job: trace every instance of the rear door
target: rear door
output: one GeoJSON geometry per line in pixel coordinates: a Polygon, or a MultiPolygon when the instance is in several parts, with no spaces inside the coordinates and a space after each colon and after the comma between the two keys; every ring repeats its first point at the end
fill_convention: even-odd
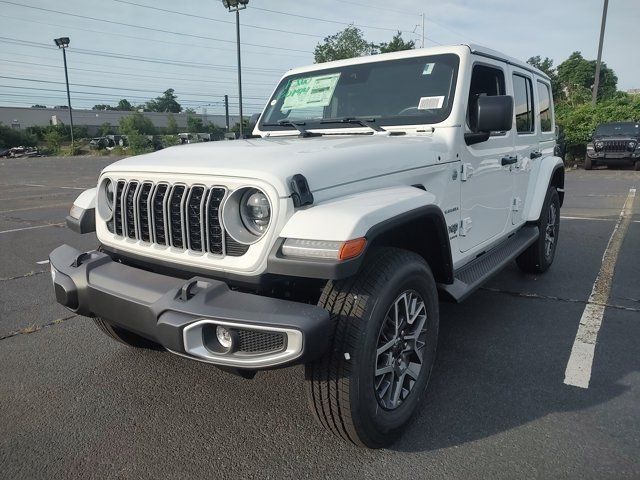
{"type": "Polygon", "coordinates": [[[539,142],[539,121],[536,121],[536,116],[534,78],[532,74],[525,70],[511,65],[511,79],[513,86],[515,124],[516,130],[514,139],[517,162],[508,167],[513,181],[513,195],[511,201],[511,223],[516,226],[524,221],[523,213],[531,171],[535,162],[540,161],[539,142]]]}

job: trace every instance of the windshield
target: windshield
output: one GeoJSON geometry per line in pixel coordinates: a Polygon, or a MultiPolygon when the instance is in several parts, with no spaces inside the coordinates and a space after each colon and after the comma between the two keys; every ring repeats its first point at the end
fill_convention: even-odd
{"type": "Polygon", "coordinates": [[[279,122],[304,122],[307,128],[323,128],[355,127],[353,124],[327,124],[326,120],[350,118],[373,120],[378,125],[416,125],[442,122],[449,116],[452,106],[459,62],[458,56],[453,54],[437,55],[375,62],[316,71],[288,76],[280,83],[261,118],[259,128],[264,131],[275,130],[291,130],[291,126],[278,125],[279,122]]]}
{"type": "Polygon", "coordinates": [[[598,126],[596,130],[595,135],[602,136],[612,136],[616,135],[621,136],[636,136],[640,135],[640,124],[633,123],[629,122],[630,123],[623,123],[605,124],[598,126]]]}

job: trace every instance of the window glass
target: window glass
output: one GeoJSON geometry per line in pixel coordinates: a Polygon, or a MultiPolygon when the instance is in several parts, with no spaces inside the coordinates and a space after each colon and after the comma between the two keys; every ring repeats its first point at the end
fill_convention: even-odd
{"type": "MultiPolygon", "coordinates": [[[[475,65],[473,69],[470,88],[468,104],[469,107],[467,112],[469,128],[473,131],[477,131],[476,127],[477,123],[476,112],[478,111],[475,107],[480,96],[485,95],[489,96],[506,95],[504,74],[501,69],[491,67],[483,65],[475,65]]],[[[499,134],[493,131],[492,135],[499,134]]]]}
{"type": "Polygon", "coordinates": [[[551,109],[551,101],[549,87],[548,85],[541,82],[537,83],[538,88],[539,106],[540,110],[540,114],[541,132],[551,132],[553,128],[552,122],[553,124],[551,109]]]}
{"type": "Polygon", "coordinates": [[[305,122],[306,128],[354,128],[351,124],[343,125],[330,120],[350,118],[374,119],[378,125],[399,125],[437,123],[446,119],[451,112],[460,57],[452,54],[444,54],[393,60],[381,61],[338,67],[291,75],[283,79],[269,103],[262,118],[260,126],[261,130],[274,130],[291,129],[290,125],[279,126],[278,122],[294,121],[305,122]]]}
{"type": "Polygon", "coordinates": [[[517,74],[513,75],[514,98],[517,133],[532,133],[534,130],[534,126],[532,84],[530,79],[517,74]]]}

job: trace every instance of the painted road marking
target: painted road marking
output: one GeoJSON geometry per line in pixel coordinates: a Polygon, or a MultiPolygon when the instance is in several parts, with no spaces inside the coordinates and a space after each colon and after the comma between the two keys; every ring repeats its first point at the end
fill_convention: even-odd
{"type": "Polygon", "coordinates": [[[43,205],[28,207],[19,208],[0,211],[0,214],[4,214],[9,213],[24,211],[34,210],[46,208],[52,208],[64,206],[70,206],[71,203],[68,200],[68,202],[52,204],[43,205]]]}
{"type": "MultiPolygon", "coordinates": [[[[596,221],[600,221],[613,222],[617,220],[615,219],[600,218],[594,217],[586,217],[566,216],[561,216],[561,219],[566,220],[575,220],[596,221]]],[[[635,220],[630,223],[640,223],[640,220],[635,220]]]]}
{"type": "Polygon", "coordinates": [[[63,223],[58,223],[54,224],[50,224],[35,226],[19,228],[9,230],[1,231],[0,230],[0,234],[4,234],[22,231],[36,229],[61,226],[66,225],[63,223]]]}
{"type": "Polygon", "coordinates": [[[22,184],[22,186],[34,187],[53,188],[65,189],[78,190],[84,190],[87,188],[81,187],[60,186],[51,185],[33,184],[22,184]]]}
{"type": "Polygon", "coordinates": [[[49,260],[48,259],[46,260],[36,262],[36,264],[40,265],[44,265],[49,263],[49,260]]]}
{"type": "Polygon", "coordinates": [[[568,385],[584,388],[588,388],[591,376],[594,355],[597,338],[602,322],[606,304],[610,294],[615,266],[626,233],[631,222],[631,216],[636,192],[636,188],[631,188],[603,255],[601,267],[594,283],[593,288],[582,315],[569,360],[566,367],[564,383],[568,385]]]}

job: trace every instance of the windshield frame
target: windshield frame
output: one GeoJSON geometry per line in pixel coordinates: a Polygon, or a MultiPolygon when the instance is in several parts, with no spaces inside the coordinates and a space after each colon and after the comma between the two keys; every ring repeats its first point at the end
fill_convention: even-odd
{"type": "MultiPolygon", "coordinates": [[[[448,52],[436,54],[418,55],[409,57],[388,59],[323,68],[294,73],[283,77],[274,90],[261,115],[257,127],[260,133],[279,132],[298,132],[289,125],[276,125],[266,120],[266,115],[270,108],[272,103],[277,100],[277,96],[286,86],[292,80],[311,76],[328,75],[332,73],[338,73],[353,68],[357,68],[368,65],[387,63],[407,63],[424,61],[429,63],[439,61],[444,57],[454,64],[447,102],[436,122],[429,114],[419,115],[410,115],[387,117],[376,117],[375,121],[377,126],[409,126],[434,125],[439,124],[449,119],[453,110],[459,78],[461,59],[457,53],[448,52]]],[[[362,129],[362,126],[351,123],[320,123],[326,119],[295,119],[295,121],[304,123],[305,129],[310,130],[362,129]]],[[[371,119],[370,115],[354,116],[353,118],[371,119]]]]}
{"type": "Polygon", "coordinates": [[[597,137],[608,136],[631,137],[636,137],[640,136],[640,128],[638,128],[639,122],[634,122],[630,121],[626,122],[605,123],[598,126],[593,135],[597,137]],[[624,133],[616,133],[610,131],[617,127],[624,129],[624,133]],[[604,132],[600,131],[600,129],[608,129],[604,132]],[[629,131],[625,131],[628,127],[629,131]]]}

